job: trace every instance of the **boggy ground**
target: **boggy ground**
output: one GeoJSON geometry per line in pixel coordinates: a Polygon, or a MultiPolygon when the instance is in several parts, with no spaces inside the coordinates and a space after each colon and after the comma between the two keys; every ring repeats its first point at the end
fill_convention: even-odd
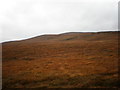
{"type": "Polygon", "coordinates": [[[2,63],[3,83],[3,88],[45,88],[43,87],[52,88],[106,88],[112,87],[114,88],[118,87],[119,80],[118,79],[118,33],[120,32],[101,32],[97,33],[69,33],[57,35],[45,35],[25,40],[12,42],[3,43],[3,59],[2,63]]]}

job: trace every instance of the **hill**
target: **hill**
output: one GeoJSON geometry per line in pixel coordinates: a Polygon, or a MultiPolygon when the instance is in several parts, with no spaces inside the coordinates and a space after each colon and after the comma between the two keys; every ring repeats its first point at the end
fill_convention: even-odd
{"type": "Polygon", "coordinates": [[[117,32],[99,32],[95,33],[89,32],[84,33],[78,32],[73,32],[54,35],[42,35],[37,37],[31,38],[24,40],[18,41],[6,42],[2,44],[3,50],[3,82],[3,88],[34,88],[47,87],[68,88],[95,87],[118,87],[118,36],[119,32],[115,31],[117,32]]]}

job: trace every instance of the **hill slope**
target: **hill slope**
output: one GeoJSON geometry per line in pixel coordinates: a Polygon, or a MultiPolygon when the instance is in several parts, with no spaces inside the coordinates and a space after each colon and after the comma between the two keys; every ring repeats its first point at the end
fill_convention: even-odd
{"type": "Polygon", "coordinates": [[[21,88],[28,87],[38,87],[60,87],[62,88],[67,87],[71,88],[78,87],[117,87],[117,83],[118,81],[117,77],[118,67],[118,33],[120,32],[110,32],[88,33],[78,33],[70,32],[72,33],[67,33],[55,35],[44,35],[24,40],[11,42],[3,43],[3,86],[4,88],[11,87],[23,87],[21,88]]]}

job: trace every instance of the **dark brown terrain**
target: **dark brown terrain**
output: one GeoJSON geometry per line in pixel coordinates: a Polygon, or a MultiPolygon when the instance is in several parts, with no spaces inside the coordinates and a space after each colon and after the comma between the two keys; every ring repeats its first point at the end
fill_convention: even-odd
{"type": "Polygon", "coordinates": [[[28,39],[26,40],[18,41],[6,42],[2,44],[3,48],[2,73],[3,71],[3,88],[39,88],[43,87],[54,88],[106,88],[112,87],[117,89],[119,80],[118,79],[118,33],[120,32],[115,31],[117,32],[109,32],[87,33],[80,33],[74,32],[55,35],[44,35],[33,38],[28,39]]]}

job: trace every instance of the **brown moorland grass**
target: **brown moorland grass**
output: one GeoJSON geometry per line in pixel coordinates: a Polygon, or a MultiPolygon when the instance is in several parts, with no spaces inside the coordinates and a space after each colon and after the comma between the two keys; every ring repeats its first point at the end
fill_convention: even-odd
{"type": "Polygon", "coordinates": [[[2,44],[3,46],[3,58],[2,62],[3,84],[3,88],[45,88],[43,87],[50,88],[107,88],[111,87],[113,88],[117,88],[119,83],[118,76],[118,33],[120,32],[101,32],[97,33],[68,33],[56,35],[45,35],[25,40],[20,41],[8,42],[2,44]]]}

